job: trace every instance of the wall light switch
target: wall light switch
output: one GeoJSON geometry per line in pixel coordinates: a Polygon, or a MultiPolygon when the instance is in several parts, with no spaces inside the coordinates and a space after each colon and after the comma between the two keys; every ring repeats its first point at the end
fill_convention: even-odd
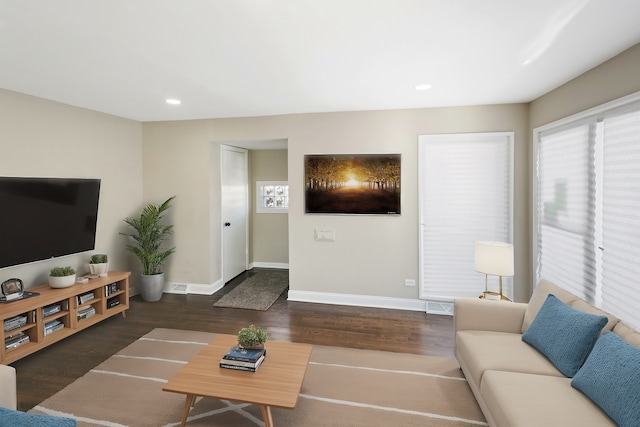
{"type": "Polygon", "coordinates": [[[315,240],[318,241],[331,241],[331,242],[335,241],[335,231],[334,229],[326,228],[316,228],[315,231],[315,240]]]}

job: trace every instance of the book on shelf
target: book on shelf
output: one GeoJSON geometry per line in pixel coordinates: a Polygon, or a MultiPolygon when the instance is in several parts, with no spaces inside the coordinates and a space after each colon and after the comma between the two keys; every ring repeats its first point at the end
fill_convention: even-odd
{"type": "Polygon", "coordinates": [[[10,350],[18,347],[29,342],[31,338],[23,332],[19,332],[9,336],[5,338],[5,350],[10,350]]]}
{"type": "Polygon", "coordinates": [[[261,356],[266,356],[266,348],[256,349],[250,349],[239,347],[231,347],[223,357],[223,360],[233,360],[240,361],[256,363],[261,356]]]}
{"type": "Polygon", "coordinates": [[[28,320],[27,314],[20,314],[22,315],[15,316],[11,318],[4,320],[4,330],[5,332],[10,331],[14,329],[16,329],[27,324],[27,318],[28,320]]]}
{"type": "Polygon", "coordinates": [[[62,308],[60,303],[57,303],[46,306],[45,305],[42,309],[43,313],[43,317],[46,317],[54,314],[60,312],[62,308]]]}
{"type": "Polygon", "coordinates": [[[44,337],[60,329],[64,328],[64,324],[59,320],[55,320],[50,322],[45,323],[44,333],[44,337]]]}
{"type": "Polygon", "coordinates": [[[239,370],[251,372],[256,372],[259,367],[265,359],[264,353],[256,362],[245,362],[235,360],[221,359],[220,364],[220,368],[239,370]]]}
{"type": "Polygon", "coordinates": [[[108,308],[112,308],[117,306],[120,305],[120,299],[117,295],[116,297],[114,297],[107,299],[106,307],[108,308]]]}
{"type": "Polygon", "coordinates": [[[77,301],[78,305],[81,305],[85,303],[94,299],[95,297],[93,292],[91,291],[86,293],[78,295],[77,296],[77,301]]]}
{"type": "Polygon", "coordinates": [[[77,311],[77,316],[78,320],[82,320],[90,317],[94,315],[95,315],[96,311],[94,307],[92,306],[87,307],[87,308],[80,310],[77,311]]]}
{"type": "Polygon", "coordinates": [[[105,286],[105,296],[108,296],[116,292],[118,292],[118,288],[117,283],[114,282],[105,286]]]}

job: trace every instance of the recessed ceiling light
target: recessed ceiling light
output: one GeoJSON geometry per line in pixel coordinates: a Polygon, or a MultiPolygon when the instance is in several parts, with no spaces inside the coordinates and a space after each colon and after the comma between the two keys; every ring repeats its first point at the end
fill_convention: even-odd
{"type": "Polygon", "coordinates": [[[177,99],[166,99],[166,103],[172,105],[180,105],[181,103],[181,101],[177,99]]]}
{"type": "Polygon", "coordinates": [[[420,85],[416,85],[415,88],[417,90],[422,91],[431,89],[432,86],[429,84],[418,84],[420,85]]]}

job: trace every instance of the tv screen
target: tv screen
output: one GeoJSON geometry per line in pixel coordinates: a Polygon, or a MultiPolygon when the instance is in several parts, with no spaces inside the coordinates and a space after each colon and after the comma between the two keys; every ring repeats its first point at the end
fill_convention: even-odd
{"type": "Polygon", "coordinates": [[[1,268],[92,250],[95,248],[95,241],[100,185],[100,179],[54,178],[0,177],[0,264],[1,268]]]}

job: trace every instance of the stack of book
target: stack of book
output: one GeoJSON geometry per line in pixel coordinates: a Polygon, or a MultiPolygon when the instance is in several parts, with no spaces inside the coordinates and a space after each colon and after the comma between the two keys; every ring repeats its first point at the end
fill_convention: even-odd
{"type": "Polygon", "coordinates": [[[46,336],[60,329],[64,328],[64,324],[59,320],[53,320],[53,321],[45,323],[44,336],[46,336]]]}
{"type": "Polygon", "coordinates": [[[246,349],[238,347],[232,347],[223,357],[220,362],[220,367],[222,368],[240,370],[254,372],[257,370],[264,360],[266,356],[266,349],[246,349]]]}
{"type": "Polygon", "coordinates": [[[23,332],[17,332],[17,333],[10,335],[5,338],[5,350],[10,350],[18,347],[29,342],[31,338],[23,332]]]}
{"type": "Polygon", "coordinates": [[[96,314],[96,309],[92,306],[88,306],[88,307],[77,311],[77,316],[78,320],[81,320],[86,319],[96,314]]]}

